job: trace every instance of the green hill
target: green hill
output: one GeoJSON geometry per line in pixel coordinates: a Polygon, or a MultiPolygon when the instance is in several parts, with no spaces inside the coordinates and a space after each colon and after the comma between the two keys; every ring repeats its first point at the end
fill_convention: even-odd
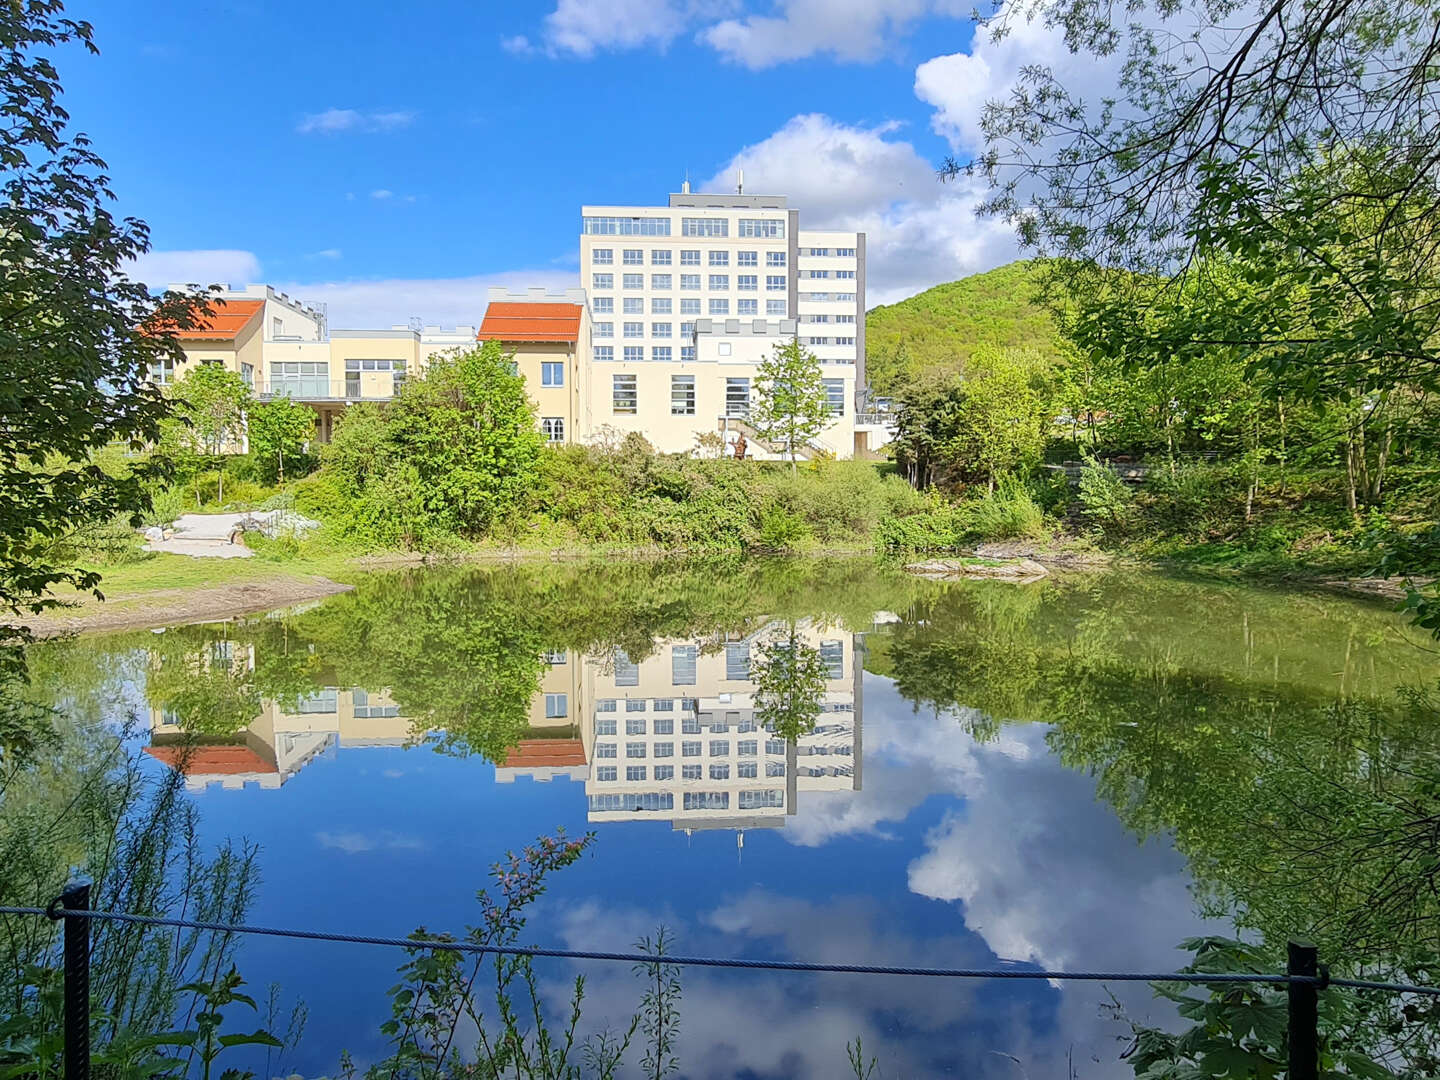
{"type": "Polygon", "coordinates": [[[935,368],[961,370],[974,349],[984,346],[1032,348],[1049,357],[1057,357],[1056,331],[1051,315],[1034,300],[1037,272],[1031,262],[1018,261],[987,272],[940,285],[895,304],[875,308],[866,315],[867,369],[870,382],[880,394],[896,394],[910,377],[935,368]]]}

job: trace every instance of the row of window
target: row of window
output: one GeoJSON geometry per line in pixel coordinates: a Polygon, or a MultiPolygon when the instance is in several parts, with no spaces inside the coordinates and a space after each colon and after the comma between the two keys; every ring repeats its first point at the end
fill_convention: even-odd
{"type": "MultiPolygon", "coordinates": [[[[645,266],[645,253],[643,249],[622,249],[621,265],[645,266]]],[[[736,252],[735,265],[742,267],[759,267],[759,251],[749,250],[736,252]]],[[[614,248],[594,248],[592,252],[592,265],[614,265],[614,248]]],[[[668,249],[650,249],[650,264],[654,266],[672,266],[672,251],[668,249]]],[[[730,252],[726,250],[709,250],[707,257],[710,267],[725,267],[730,265],[730,252]]],[[[701,253],[700,249],[680,249],[680,266],[701,266],[701,253]]],[[[787,265],[787,253],[783,251],[767,251],[764,265],[771,267],[783,267],[787,265]]]]}
{"type": "MultiPolygon", "coordinates": [[[[677,312],[671,297],[651,297],[650,302],[650,314],[672,315],[677,312]]],[[[645,299],[641,297],[622,297],[620,314],[640,315],[645,313],[645,299]]],[[[615,315],[615,297],[597,297],[592,299],[592,313],[596,315],[615,315]]],[[[698,316],[702,314],[702,301],[698,298],[680,298],[678,314],[698,316]]],[[[736,300],[736,314],[757,316],[761,313],[758,299],[741,298],[736,300]]],[[[785,317],[788,303],[782,299],[766,299],[765,315],[785,317]]],[[[728,314],[728,299],[711,299],[712,314],[728,314]]],[[[690,336],[694,329],[692,324],[682,323],[681,336],[690,336]]],[[[855,322],[854,316],[834,316],[836,322],[855,322]]],[[[831,316],[806,318],[801,321],[830,321],[831,316]]],[[[614,336],[602,333],[596,336],[614,336]]]]}
{"type": "MultiPolygon", "coordinates": [[[[673,765],[655,765],[652,770],[646,766],[626,766],[624,779],[629,782],[650,780],[669,781],[674,779],[675,771],[673,765]]],[[[618,780],[618,766],[596,766],[594,779],[598,782],[613,782],[618,780]]],[[[710,780],[726,781],[732,778],[729,764],[711,764],[708,771],[710,780]]],[[[740,763],[736,768],[736,777],[740,779],[755,779],[760,775],[757,763],[740,763]]],[[[699,780],[705,777],[705,769],[699,765],[683,765],[681,774],[683,780],[699,780]]],[[[765,773],[766,778],[782,777],[786,774],[784,763],[767,763],[765,773]]],[[[770,795],[766,792],[745,792],[741,791],[741,807],[746,808],[745,795],[770,795]]],[[[781,806],[784,802],[754,801],[751,806],[781,806]]],[[[688,805],[689,795],[703,793],[686,793],[687,809],[696,808],[688,805]]]]}
{"type": "MultiPolygon", "coordinates": [[[[597,700],[596,709],[597,713],[617,712],[617,699],[606,698],[597,700]]],[[[676,699],[653,699],[654,710],[658,712],[665,711],[672,711],[676,699]]],[[[678,702],[680,711],[693,713],[698,705],[694,698],[679,698],[678,702]]]]}
{"type": "MultiPolygon", "coordinates": [[[[674,756],[674,741],[665,741],[652,744],[641,742],[627,742],[625,757],[629,759],[643,759],[650,755],[656,758],[669,758],[674,756]]],[[[742,757],[756,757],[759,753],[757,739],[742,740],[735,744],[735,755],[742,757]]],[[[611,742],[595,743],[595,758],[600,759],[613,759],[618,757],[618,744],[611,742]]],[[[701,757],[704,746],[701,740],[683,740],[681,744],[681,757],[701,757]]],[[[709,745],[709,757],[727,757],[731,755],[729,740],[710,740],[709,745]]],[[[785,741],[772,739],[766,742],[766,753],[773,755],[785,755],[785,741]]]]}
{"type": "Polygon", "coordinates": [[[856,316],[847,314],[803,314],[799,316],[799,321],[803,323],[821,323],[852,324],[856,323],[856,316]]]}
{"type": "Polygon", "coordinates": [[[799,249],[799,254],[809,256],[817,256],[826,257],[830,256],[841,257],[856,257],[856,248],[835,248],[811,247],[799,249]]]}
{"type": "Polygon", "coordinates": [[[856,340],[854,337],[846,337],[842,336],[836,337],[820,337],[812,336],[804,339],[807,345],[854,345],[856,340]]]}
{"type": "MultiPolygon", "coordinates": [[[[637,375],[630,373],[612,374],[612,412],[617,415],[638,415],[638,396],[637,375]]],[[[748,415],[750,404],[750,377],[725,377],[725,412],[727,416],[743,417],[748,415]]],[[[695,415],[695,380],[693,375],[671,375],[671,415],[695,415]]],[[[841,416],[845,414],[845,379],[824,378],[823,382],[831,415],[841,416]]],[[[655,355],[662,347],[654,347],[652,351],[652,359],[663,359],[655,355]]],[[[663,360],[669,361],[669,350],[665,347],[663,360]]],[[[631,360],[628,346],[625,351],[627,361],[631,360]]],[[[635,347],[637,354],[644,350],[635,347]]]]}
{"type": "MultiPolygon", "coordinates": [[[[628,291],[639,291],[645,289],[644,273],[623,273],[621,277],[621,288],[628,291]]],[[[592,288],[597,291],[615,289],[615,275],[610,272],[594,272],[592,276],[592,288]]],[[[759,274],[741,274],[736,276],[735,288],[740,291],[759,291],[759,274]]],[[[673,281],[674,275],[667,273],[655,273],[650,276],[650,290],[670,290],[674,288],[673,281]]],[[[702,275],[681,273],[679,277],[679,288],[683,291],[699,291],[702,286],[702,275]]],[[[729,274],[709,274],[706,286],[713,291],[728,291],[731,287],[729,274]]],[[[771,292],[785,292],[788,287],[786,275],[765,275],[765,290],[771,292]]]]}
{"type": "Polygon", "coordinates": [[[640,217],[584,216],[582,220],[582,233],[590,235],[621,235],[670,236],[670,219],[666,217],[640,217]]]}
{"type": "Polygon", "coordinates": [[[856,293],[828,292],[811,292],[807,293],[799,293],[798,299],[802,301],[815,301],[830,302],[834,301],[847,302],[854,302],[856,298],[856,293]]]}
{"type": "Polygon", "coordinates": [[[803,279],[855,279],[857,275],[855,270],[811,270],[803,269],[798,272],[798,276],[803,279]]]}
{"type": "MultiPolygon", "coordinates": [[[[651,346],[650,351],[650,358],[654,363],[670,363],[675,357],[673,347],[667,346],[651,346]]],[[[639,363],[645,361],[645,348],[641,346],[624,346],[622,350],[622,358],[625,363],[639,363]]],[[[615,358],[613,346],[595,346],[593,350],[594,360],[598,363],[614,362],[615,358]]],[[[678,358],[682,362],[693,362],[696,358],[696,347],[692,345],[679,346],[678,358]]]]}

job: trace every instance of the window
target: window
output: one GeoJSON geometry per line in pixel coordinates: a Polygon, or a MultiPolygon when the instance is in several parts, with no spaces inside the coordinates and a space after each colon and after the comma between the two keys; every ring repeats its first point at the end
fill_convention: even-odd
{"type": "MultiPolygon", "coordinates": [[[[690,338],[694,336],[695,332],[695,324],[692,322],[682,322],[680,325],[680,336],[686,338],[690,338]]],[[[698,301],[695,301],[697,309],[696,314],[698,314],[698,301]]]]}
{"type": "Polygon", "coordinates": [[[702,718],[709,722],[709,728],[712,733],[719,732],[728,732],[728,727],[727,718],[723,717],[719,720],[715,720],[712,714],[702,714],[702,718]]]}
{"type": "Polygon", "coordinates": [[[368,692],[362,688],[353,688],[352,693],[352,699],[354,714],[357,718],[378,718],[399,717],[399,707],[395,705],[370,704],[368,696],[368,692]]]}
{"type": "Polygon", "coordinates": [[[766,280],[766,287],[767,291],[784,291],[787,287],[785,275],[767,275],[766,280]]]}
{"type": "Polygon", "coordinates": [[[596,290],[609,289],[613,289],[614,285],[614,274],[608,273],[596,273],[592,274],[592,288],[596,290]]]}
{"type": "Polygon", "coordinates": [[[651,218],[645,217],[586,216],[582,218],[582,233],[589,235],[623,235],[666,236],[670,235],[670,220],[668,216],[651,218]]]}
{"type": "MultiPolygon", "coordinates": [[[[682,765],[682,778],[686,780],[697,780],[702,778],[703,765],[695,764],[693,765],[682,765]]],[[[688,800],[690,796],[687,794],[686,799],[688,800]]]]}
{"type": "Polygon", "coordinates": [[[749,407],[750,379],[746,377],[727,377],[726,382],[725,415],[743,417],[748,415],[749,407]]]}
{"type": "Polygon", "coordinates": [[[783,807],[783,791],[770,789],[768,790],[749,790],[739,792],[739,800],[738,805],[740,809],[775,808],[783,807]]]}
{"type": "Polygon", "coordinates": [[[724,740],[712,740],[709,744],[709,756],[714,757],[719,756],[721,757],[728,756],[730,745],[728,741],[724,740]]]}
{"type": "Polygon", "coordinates": [[[840,345],[855,345],[855,337],[835,337],[835,344],[840,345]]]}
{"type": "Polygon", "coordinates": [[[622,275],[622,288],[626,290],[640,290],[644,288],[644,275],[637,273],[626,273],[622,275]]]}
{"type": "Polygon", "coordinates": [[[737,754],[740,756],[756,756],[758,753],[758,740],[741,740],[737,742],[737,754]]]}
{"type": "Polygon", "coordinates": [[[623,349],[623,358],[625,362],[630,363],[643,362],[644,356],[644,350],[642,346],[625,346],[623,349]]]}
{"type": "Polygon", "coordinates": [[[613,265],[613,249],[607,248],[596,248],[592,250],[592,263],[596,265],[613,265]]]}
{"type": "Polygon", "coordinates": [[[696,668],[697,648],[693,646],[678,646],[672,646],[672,685],[694,685],[696,681],[696,668]]]}
{"type": "Polygon", "coordinates": [[[635,415],[638,411],[638,395],[636,383],[636,376],[632,374],[617,374],[612,376],[612,410],[614,414],[635,415]]]}
{"type": "Polygon", "coordinates": [[[775,315],[784,316],[786,313],[786,301],[780,300],[767,299],[766,304],[766,311],[767,315],[775,315]]]}
{"type": "Polygon", "coordinates": [[[623,323],[623,336],[626,338],[640,338],[644,336],[644,326],[643,322],[637,321],[627,321],[623,323]]]}
{"type": "Polygon", "coordinates": [[[733,681],[748,681],[750,677],[750,648],[748,644],[740,643],[726,644],[726,679],[733,681]]]}
{"type": "Polygon", "coordinates": [[[672,359],[672,350],[670,346],[654,346],[651,350],[651,355],[652,361],[659,363],[669,363],[672,359]]]}
{"type": "Polygon", "coordinates": [[[622,299],[622,314],[644,314],[644,297],[626,297],[622,299]]]}
{"type": "Polygon", "coordinates": [[[701,755],[702,751],[702,742],[694,740],[684,740],[681,745],[683,757],[697,757],[701,755]]]}
{"type": "Polygon", "coordinates": [[[726,764],[711,764],[709,767],[709,778],[712,780],[728,780],[730,777],[730,767],[728,763],[726,764]]]}
{"type": "Polygon", "coordinates": [[[617,707],[616,699],[598,699],[596,705],[596,712],[615,712],[617,707]]]}
{"type": "Polygon", "coordinates": [[[595,297],[592,302],[592,314],[612,314],[614,311],[614,302],[613,297],[595,297]]]}
{"type": "Polygon", "coordinates": [[[685,236],[704,237],[725,237],[729,235],[728,230],[729,221],[725,218],[682,218],[682,225],[681,234],[685,236]]]}
{"type": "Polygon", "coordinates": [[[641,781],[646,780],[648,771],[646,766],[627,766],[626,771],[626,781],[641,781]]]}
{"type": "MultiPolygon", "coordinates": [[[[626,735],[642,735],[646,733],[646,716],[626,716],[626,735]]],[[[630,706],[635,699],[631,699],[626,702],[628,711],[630,711],[630,706]]],[[[644,702],[641,698],[638,703],[644,708],[644,702]]]]}
{"type": "Polygon", "coordinates": [[[653,749],[654,756],[658,758],[668,758],[674,756],[674,743],[670,741],[664,742],[655,742],[653,749]]]}
{"type": "Polygon", "coordinates": [[[729,290],[729,274],[710,274],[708,280],[708,287],[712,290],[729,290]]]}
{"type": "Polygon", "coordinates": [[[785,234],[784,219],[747,219],[741,218],[738,223],[738,235],[742,237],[773,238],[783,238],[785,234]]]}
{"type": "Polygon", "coordinates": [[[831,322],[831,316],[827,314],[811,315],[802,315],[800,322],[822,324],[831,322]]]}
{"type": "Polygon", "coordinates": [[[729,252],[725,250],[710,250],[708,254],[708,265],[711,267],[727,267],[729,264],[729,252]]]}
{"type": "Polygon", "coordinates": [[[670,338],[673,325],[671,322],[666,321],[664,322],[652,322],[651,327],[651,336],[658,338],[670,338]]]}
{"type": "Polygon", "coordinates": [[[701,729],[699,718],[691,712],[682,718],[682,732],[686,734],[696,734],[700,733],[701,729]]]}
{"type": "Polygon", "coordinates": [[[777,739],[771,739],[766,741],[766,754],[784,754],[786,750],[785,741],[777,739]]]}
{"type": "Polygon", "coordinates": [[[680,290],[699,290],[701,287],[701,278],[699,274],[680,274],[680,290]]]}
{"type": "Polygon", "coordinates": [[[812,248],[805,249],[803,253],[812,256],[819,256],[824,257],[830,255],[830,249],[826,248],[822,248],[810,247],[812,248]]]}
{"type": "Polygon", "coordinates": [[[653,792],[627,794],[593,794],[588,797],[589,812],[622,811],[666,811],[673,810],[673,795],[669,793],[653,792]]]}
{"type": "Polygon", "coordinates": [[[667,273],[657,273],[651,275],[651,288],[657,290],[670,290],[673,286],[673,279],[671,274],[667,273]]]}
{"type": "Polygon", "coordinates": [[[743,291],[758,291],[758,275],[750,274],[742,274],[737,276],[737,289],[743,291]]]}
{"type": "Polygon", "coordinates": [[[836,255],[842,257],[856,257],[856,248],[838,248],[834,250],[836,255]]]}
{"type": "Polygon", "coordinates": [[[845,412],[844,404],[845,392],[845,383],[843,379],[826,378],[822,380],[826,394],[828,409],[831,415],[843,416],[845,412]]]}
{"type": "Polygon", "coordinates": [[[253,364],[246,363],[242,363],[240,372],[242,380],[246,386],[253,389],[254,383],[254,373],[255,369],[253,364]]]}
{"type": "Polygon", "coordinates": [[[682,249],[680,262],[682,266],[699,266],[701,263],[700,256],[701,252],[697,249],[692,250],[682,249]]]}
{"type": "Polygon", "coordinates": [[[742,299],[736,301],[736,314],[742,316],[749,315],[754,316],[759,314],[759,307],[758,300],[754,299],[742,299]]]}
{"type": "Polygon", "coordinates": [[[541,362],[541,386],[560,387],[564,386],[564,364],[560,362],[541,362]]]}
{"type": "Polygon", "coordinates": [[[842,641],[837,640],[831,641],[821,641],[820,656],[827,669],[827,678],[836,680],[844,678],[844,653],[842,641]]]}
{"type": "MultiPolygon", "coordinates": [[[[682,298],[680,301],[680,315],[699,315],[701,311],[700,299],[696,298],[682,298]]],[[[693,334],[693,325],[691,331],[693,334]]]]}
{"type": "Polygon", "coordinates": [[[853,315],[836,314],[832,320],[837,323],[848,324],[854,324],[857,318],[853,315]]]}
{"type": "Polygon", "coordinates": [[[696,347],[692,345],[687,345],[680,348],[680,360],[683,362],[693,362],[696,358],[696,347]]]}
{"type": "Polygon", "coordinates": [[[807,270],[803,269],[799,271],[799,277],[803,279],[825,279],[831,277],[830,270],[807,270]]]}
{"type": "Polygon", "coordinates": [[[551,719],[568,717],[568,695],[564,693],[546,693],[545,698],[545,717],[551,719]]]}
{"type": "Polygon", "coordinates": [[[644,265],[643,250],[639,249],[624,249],[622,261],[624,265],[644,265]]]}
{"type": "Polygon", "coordinates": [[[674,712],[674,699],[666,699],[655,699],[652,708],[654,712],[674,712]]]}
{"type": "Polygon", "coordinates": [[[709,314],[713,316],[718,315],[724,316],[729,314],[729,303],[728,299],[717,299],[711,298],[708,303],[708,308],[709,314]]]}
{"type": "Polygon", "coordinates": [[[595,346],[593,349],[594,360],[598,362],[608,362],[613,361],[613,346],[595,346]]]}
{"type": "Polygon", "coordinates": [[[665,297],[656,297],[651,299],[651,313],[668,315],[672,314],[673,306],[673,302],[671,298],[665,297]]]}
{"type": "Polygon", "coordinates": [[[594,337],[601,338],[610,338],[614,336],[613,329],[613,322],[607,321],[599,321],[594,323],[593,333],[594,337]]]}
{"type": "Polygon", "coordinates": [[[617,766],[596,766],[596,780],[604,782],[617,780],[617,766]]]}
{"type": "Polygon", "coordinates": [[[787,253],[782,251],[771,251],[766,253],[766,267],[783,267],[787,265],[787,253]]]}
{"type": "Polygon", "coordinates": [[[835,278],[844,279],[856,279],[856,271],[852,270],[837,270],[833,273],[835,278]]]}
{"type": "Polygon", "coordinates": [[[614,717],[602,718],[597,717],[594,723],[594,731],[597,736],[609,735],[613,735],[617,734],[617,721],[614,717]]]}
{"type": "Polygon", "coordinates": [[[812,336],[805,339],[806,344],[813,345],[828,345],[833,343],[831,337],[818,337],[812,336]]]}
{"type": "Polygon", "coordinates": [[[617,746],[614,742],[595,743],[595,757],[598,759],[611,759],[618,757],[617,746]]]}
{"type": "Polygon", "coordinates": [[[667,266],[671,265],[672,257],[672,252],[668,249],[651,249],[651,261],[652,265],[661,266],[667,266]]]}
{"type": "Polygon", "coordinates": [[[329,395],[329,364],[325,362],[277,362],[270,365],[270,389],[273,394],[295,397],[325,397],[329,395]]]}
{"type": "Polygon", "coordinates": [[[626,757],[630,759],[645,758],[647,755],[647,745],[643,742],[626,742],[626,757]]]}
{"type": "Polygon", "coordinates": [[[786,773],[786,767],[784,762],[767,761],[765,767],[765,775],[768,777],[783,777],[786,773]]]}
{"type": "Polygon", "coordinates": [[[541,431],[548,443],[563,443],[565,438],[564,419],[560,417],[544,417],[541,421],[541,431]]]}
{"type": "MultiPolygon", "coordinates": [[[[656,717],[654,720],[654,733],[658,735],[669,735],[673,734],[674,726],[674,722],[672,717],[656,717]]],[[[658,711],[661,701],[657,698],[656,707],[658,711]]]]}
{"type": "Polygon", "coordinates": [[[736,265],[742,267],[753,267],[758,266],[758,252],[754,251],[737,251],[736,265]]]}

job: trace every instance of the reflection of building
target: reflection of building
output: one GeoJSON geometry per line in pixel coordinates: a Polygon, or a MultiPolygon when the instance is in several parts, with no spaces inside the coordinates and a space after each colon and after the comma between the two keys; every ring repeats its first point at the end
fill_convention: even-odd
{"type": "MultiPolygon", "coordinates": [[[[230,738],[193,737],[183,730],[170,710],[151,710],[151,744],[144,752],[172,767],[184,770],[187,788],[199,789],[217,781],[227,788],[237,788],[252,782],[264,787],[279,787],[317,756],[340,746],[402,745],[408,741],[412,727],[386,693],[354,688],[323,687],[298,700],[293,711],[285,711],[276,700],[262,701],[261,711],[242,733],[230,738]]],[[[212,648],[229,642],[212,642],[212,648]]]]}
{"type": "Polygon", "coordinates": [[[519,776],[546,782],[556,777],[581,780],[586,776],[586,755],[578,724],[588,699],[584,692],[578,655],[563,651],[546,654],[547,669],[542,675],[540,688],[532,702],[527,733],[496,768],[496,782],[511,783],[519,776]]]}
{"type": "Polygon", "coordinates": [[[795,810],[799,791],[859,790],[862,710],[861,678],[863,638],[830,627],[801,627],[799,637],[820,652],[830,672],[815,730],[791,743],[757,724],[751,668],[752,651],[766,636],[766,631],[703,649],[695,642],[659,641],[650,657],[634,663],[621,652],[606,658],[586,658],[587,679],[593,686],[593,714],[584,734],[590,745],[590,767],[586,787],[591,822],[615,821],[662,815],[682,829],[777,827],[795,810]]]}

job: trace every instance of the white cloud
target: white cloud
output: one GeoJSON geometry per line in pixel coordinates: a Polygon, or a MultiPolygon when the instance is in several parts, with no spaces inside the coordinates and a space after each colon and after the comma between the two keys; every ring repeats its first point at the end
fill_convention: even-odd
{"type": "MultiPolygon", "coordinates": [[[[623,50],[647,47],[665,48],[700,22],[727,14],[737,9],[735,0],[558,0],[557,8],[543,19],[542,35],[545,51],[553,56],[566,54],[587,59],[602,50],[623,50]]],[[[522,37],[501,43],[514,53],[522,41],[526,48],[531,43],[522,37]]]]}
{"type": "Polygon", "coordinates": [[[171,283],[192,283],[204,286],[217,283],[243,283],[255,280],[260,276],[260,262],[252,252],[232,249],[201,249],[190,250],[150,251],[138,257],[129,270],[130,276],[153,288],[162,288],[171,283]]]}
{"type": "Polygon", "coordinates": [[[297,125],[296,132],[303,134],[336,134],[346,132],[376,133],[396,130],[411,125],[418,114],[410,110],[377,110],[365,111],[332,107],[318,113],[306,114],[297,125]]]}
{"type": "Polygon", "coordinates": [[[316,840],[324,847],[338,850],[346,854],[361,854],[375,851],[420,850],[426,846],[420,837],[388,830],[381,830],[373,834],[356,831],[334,832],[320,831],[315,834],[316,840]]]}
{"type": "Polygon", "coordinates": [[[727,59],[755,70],[826,53],[841,61],[860,62],[877,60],[921,17],[930,14],[957,16],[967,14],[955,0],[781,0],[774,15],[750,15],[717,23],[701,31],[698,37],[727,59]]]}
{"type": "Polygon", "coordinates": [[[377,200],[386,200],[391,198],[394,194],[391,190],[382,188],[373,190],[369,193],[371,198],[377,200]]]}
{"type": "Polygon", "coordinates": [[[515,36],[502,37],[500,42],[502,49],[516,55],[528,55],[538,51],[526,35],[513,35],[515,36]]]}
{"type": "Polygon", "coordinates": [[[501,285],[515,290],[538,285],[554,291],[575,286],[574,274],[549,269],[512,271],[455,278],[402,278],[298,282],[274,282],[276,288],[307,301],[327,303],[329,326],[335,329],[376,329],[404,323],[413,316],[430,325],[478,325],[487,305],[488,288],[501,285]]]}
{"type": "Polygon", "coordinates": [[[748,191],[783,194],[802,210],[804,227],[855,230],[867,232],[867,303],[890,303],[936,284],[995,267],[1018,257],[1013,232],[1001,222],[978,218],[973,211],[985,192],[979,181],[967,179],[941,184],[933,167],[909,142],[896,138],[893,124],[867,128],[847,125],[821,114],[797,116],[767,139],[741,150],[706,184],[710,190],[730,190],[738,168],[744,167],[748,191]]]}
{"type": "Polygon", "coordinates": [[[305,258],[312,259],[339,260],[344,256],[340,248],[327,248],[308,254],[305,258]]]}

